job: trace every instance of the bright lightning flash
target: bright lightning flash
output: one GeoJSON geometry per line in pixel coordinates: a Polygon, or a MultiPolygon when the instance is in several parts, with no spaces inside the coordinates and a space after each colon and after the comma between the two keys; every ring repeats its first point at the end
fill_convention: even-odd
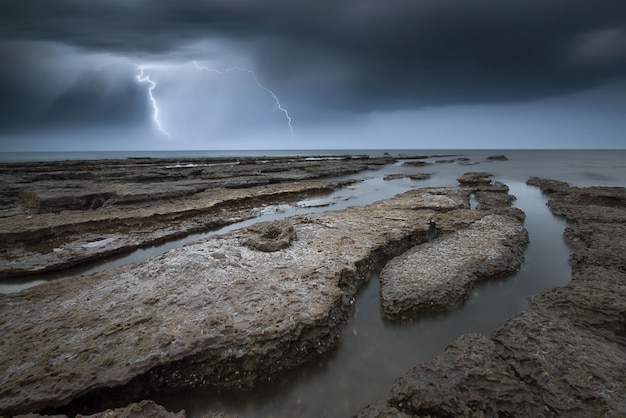
{"type": "Polygon", "coordinates": [[[267,92],[272,96],[275,101],[277,109],[283,112],[287,120],[287,123],[291,133],[291,137],[293,138],[294,132],[293,134],[292,120],[287,110],[288,109],[283,108],[278,98],[274,92],[261,84],[258,80],[255,73],[251,70],[246,68],[239,67],[235,67],[229,68],[224,71],[220,71],[208,68],[208,67],[199,65],[195,60],[194,64],[198,69],[221,75],[226,75],[232,72],[236,71],[245,72],[249,73],[252,77],[257,86],[261,89],[267,92]]]}
{"type": "Polygon", "coordinates": [[[149,99],[152,105],[153,111],[153,120],[159,130],[165,135],[170,138],[171,138],[170,134],[162,127],[159,117],[159,110],[156,99],[153,94],[153,90],[156,88],[156,84],[148,75],[144,75],[144,67],[138,67],[139,73],[135,78],[141,83],[148,83],[150,86],[148,90],[149,99]]]}

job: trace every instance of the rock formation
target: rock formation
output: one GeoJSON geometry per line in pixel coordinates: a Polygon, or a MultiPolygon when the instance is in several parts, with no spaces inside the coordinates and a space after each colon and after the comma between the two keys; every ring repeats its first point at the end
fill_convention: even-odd
{"type": "Polygon", "coordinates": [[[338,344],[342,329],[352,310],[356,291],[379,261],[427,240],[432,228],[431,221],[436,214],[467,206],[467,197],[452,189],[417,190],[368,206],[256,225],[193,243],[141,262],[83,277],[52,282],[11,295],[0,295],[0,351],[0,413],[7,415],[56,408],[61,412],[93,412],[143,399],[149,391],[192,388],[217,389],[239,389],[251,387],[332,349],[338,344]]]}
{"type": "Polygon", "coordinates": [[[549,205],[553,213],[564,216],[569,223],[564,236],[576,251],[571,259],[572,281],[564,287],[552,289],[532,298],[529,309],[514,316],[490,336],[464,335],[438,356],[417,366],[394,383],[386,404],[364,408],[359,417],[388,416],[450,417],[455,416],[490,417],[494,416],[529,417],[575,416],[580,417],[621,417],[626,415],[626,271],[623,257],[626,239],[626,191],[622,188],[574,188],[562,182],[532,178],[528,183],[539,187],[551,197],[549,205]]]}
{"type": "Polygon", "coordinates": [[[351,182],[322,181],[323,177],[345,175],[371,168],[376,168],[393,161],[390,157],[376,158],[332,157],[315,159],[291,157],[281,158],[228,160],[224,159],[194,159],[181,163],[175,160],[141,159],[90,161],[69,161],[38,163],[0,163],[0,277],[4,278],[63,269],[108,255],[126,252],[193,233],[208,230],[257,216],[260,205],[294,203],[313,196],[327,194],[351,182]]]}

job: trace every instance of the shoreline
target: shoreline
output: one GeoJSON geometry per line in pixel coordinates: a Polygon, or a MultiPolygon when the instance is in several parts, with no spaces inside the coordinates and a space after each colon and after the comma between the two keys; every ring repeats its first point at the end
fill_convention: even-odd
{"type": "MultiPolygon", "coordinates": [[[[377,204],[362,208],[348,209],[332,212],[324,212],[327,214],[320,214],[305,216],[300,216],[290,217],[287,225],[280,223],[258,224],[259,226],[251,226],[242,230],[236,230],[230,233],[224,234],[208,239],[201,241],[205,243],[214,242],[231,237],[237,237],[237,239],[230,244],[234,247],[248,248],[247,252],[251,249],[247,247],[252,245],[253,253],[258,252],[265,254],[264,257],[271,253],[287,250],[288,251],[296,246],[301,246],[300,237],[307,235],[301,228],[310,228],[319,222],[324,230],[329,228],[329,225],[335,225],[335,228],[343,230],[336,233],[342,234],[332,239],[328,238],[335,233],[332,226],[329,231],[333,231],[331,235],[327,236],[319,242],[323,243],[317,248],[322,250],[322,258],[329,261],[331,265],[336,262],[330,262],[333,258],[333,254],[341,253],[345,254],[346,247],[360,247],[361,243],[371,240],[371,238],[363,238],[359,236],[362,232],[348,232],[357,219],[364,218],[372,218],[378,221],[374,223],[369,223],[362,231],[368,231],[369,234],[379,231],[388,243],[383,246],[387,249],[381,250],[373,250],[376,256],[370,260],[368,255],[361,260],[368,266],[354,277],[362,277],[359,279],[347,279],[351,275],[346,273],[343,267],[338,270],[342,272],[339,276],[339,281],[332,285],[340,290],[347,298],[342,297],[338,300],[343,300],[339,306],[332,303],[328,306],[335,306],[332,310],[337,309],[337,315],[333,314],[325,317],[324,321],[328,321],[328,318],[335,317],[338,322],[331,326],[325,334],[312,334],[310,343],[327,339],[328,343],[324,343],[322,351],[327,352],[334,349],[339,342],[339,333],[345,325],[345,321],[351,314],[351,310],[354,306],[350,302],[354,296],[360,285],[353,283],[362,283],[370,270],[372,264],[382,260],[387,260],[392,256],[397,255],[402,251],[411,247],[418,248],[422,246],[414,247],[414,244],[427,241],[432,238],[432,224],[433,220],[438,229],[443,233],[441,237],[449,236],[453,236],[455,230],[463,231],[469,226],[474,224],[487,215],[493,216],[499,213],[499,216],[514,217],[519,217],[519,213],[510,211],[508,207],[511,203],[511,199],[505,197],[507,192],[499,186],[490,182],[482,180],[487,188],[494,188],[498,190],[480,190],[480,181],[475,184],[467,184],[451,188],[421,188],[406,194],[402,197],[392,199],[388,199],[377,204]],[[390,231],[395,231],[399,226],[416,216],[420,217],[422,226],[419,227],[420,232],[411,239],[417,239],[416,243],[410,240],[405,242],[402,234],[397,236],[390,232],[382,233],[382,231],[389,230],[389,225],[394,225],[390,231]],[[392,245],[388,247],[390,242],[394,242],[398,240],[403,243],[398,247],[392,245]],[[470,198],[472,196],[478,201],[473,203],[475,207],[471,207],[470,198]],[[328,244],[335,241],[339,244],[338,248],[328,244]],[[275,242],[278,237],[278,248],[274,249],[275,242]],[[291,228],[293,228],[295,238],[288,238],[292,235],[291,228]],[[259,250],[258,248],[269,248],[270,251],[259,250]],[[361,212],[364,215],[354,215],[361,212]],[[373,213],[380,213],[380,215],[373,215],[373,213]],[[420,210],[424,212],[419,216],[420,210]],[[416,210],[417,206],[422,209],[416,210]],[[404,211],[410,208],[409,212],[404,211]],[[255,247],[260,244],[262,247],[255,247]],[[397,213],[393,211],[402,211],[397,213]],[[451,207],[446,205],[452,204],[451,207]],[[342,275],[348,274],[347,277],[342,275]],[[296,224],[293,223],[295,219],[296,224]],[[465,221],[460,220],[465,219],[465,221]]],[[[195,375],[193,372],[183,372],[187,377],[177,376],[177,371],[186,370],[181,364],[176,363],[169,372],[167,367],[159,371],[154,370],[152,377],[141,378],[145,387],[157,388],[164,384],[164,391],[169,387],[178,387],[173,382],[180,380],[180,388],[190,387],[192,381],[198,382],[197,377],[189,380],[189,376],[195,375]],[[163,382],[159,383],[164,376],[171,376],[163,382]],[[153,383],[146,383],[149,381],[153,383]]],[[[225,368],[234,371],[249,370],[250,364],[261,364],[267,353],[262,354],[255,360],[251,360],[255,355],[250,351],[251,358],[246,357],[237,361],[225,368]],[[236,363],[240,361],[244,363],[236,363]],[[235,368],[229,369],[231,367],[235,368]]],[[[290,182],[301,185],[295,188],[301,192],[300,186],[312,180],[292,180],[283,182],[269,183],[268,186],[255,186],[248,188],[242,188],[232,189],[238,192],[245,190],[251,190],[255,187],[281,187],[290,182]]],[[[99,396],[107,394],[113,397],[119,395],[113,395],[114,392],[99,392],[101,389],[94,390],[90,390],[91,395],[86,398],[75,398],[76,405],[66,410],[61,409],[58,412],[70,411],[71,408],[82,408],[89,397],[99,393],[99,396]]],[[[232,255],[216,252],[217,257],[210,257],[211,263],[223,263],[227,266],[233,264],[232,255]]],[[[124,268],[115,270],[113,273],[109,272],[99,273],[93,276],[88,276],[93,278],[97,277],[104,278],[109,274],[113,274],[109,279],[97,279],[104,280],[100,283],[120,281],[118,279],[110,280],[114,277],[120,277],[124,268]]],[[[347,160],[336,160],[326,159],[310,161],[311,164],[317,165],[322,164],[325,168],[319,171],[327,171],[328,167],[327,163],[335,161],[345,165],[347,160]]],[[[57,283],[50,283],[42,288],[50,290],[56,288],[60,289],[66,285],[68,290],[75,284],[81,282],[71,278],[72,283],[64,285],[57,283]]],[[[285,365],[289,368],[298,367],[303,361],[307,361],[306,356],[299,359],[295,357],[293,362],[288,361],[291,365],[285,365]]],[[[131,271],[123,271],[134,275],[133,271],[139,272],[148,263],[139,263],[131,267],[131,271]]],[[[194,260],[187,255],[182,256],[182,254],[196,244],[189,244],[179,251],[181,252],[181,260],[194,260]]],[[[172,259],[172,255],[168,253],[168,255],[159,256],[159,263],[169,263],[168,259],[172,259]]],[[[162,273],[167,277],[174,277],[178,274],[176,268],[168,273],[162,273]]],[[[108,336],[127,330],[126,325],[120,323],[121,330],[114,331],[112,334],[105,334],[108,336]]],[[[320,273],[314,268],[306,277],[316,277],[320,273]]],[[[143,315],[138,322],[140,328],[146,326],[146,323],[143,315]]],[[[2,297],[3,306],[6,301],[16,300],[13,296],[2,297]]],[[[278,193],[271,196],[279,196],[280,199],[288,199],[289,194],[282,194],[278,193]]],[[[33,295],[37,293],[37,288],[30,291],[22,292],[17,296],[24,294],[29,294],[33,295]]],[[[340,187],[351,187],[352,182],[346,183],[338,183],[340,187]]],[[[150,271],[154,270],[154,265],[149,269],[145,270],[145,274],[152,278],[150,271]]],[[[283,169],[275,171],[271,170],[267,171],[273,175],[276,173],[284,173],[283,169]]],[[[163,297],[168,298],[164,295],[160,295],[153,304],[158,304],[163,297]]],[[[96,281],[89,284],[85,283],[85,290],[95,285],[96,281]]],[[[271,375],[277,372],[282,373],[275,366],[269,374],[271,375]]],[[[104,206],[88,209],[92,212],[96,212],[104,206]]],[[[93,295],[96,300],[102,297],[102,294],[94,293],[93,295]]],[[[315,184],[322,183],[331,183],[324,180],[315,180],[315,184]]],[[[302,255],[293,257],[298,260],[302,260],[306,258],[302,255]]],[[[24,322],[24,319],[28,320],[30,316],[28,315],[17,322],[24,322]]],[[[374,165],[367,165],[368,168],[375,168],[380,165],[372,164],[374,165]]],[[[130,304],[126,312],[130,312],[134,309],[130,304]]],[[[128,320],[130,328],[133,329],[132,321],[128,320]]],[[[134,400],[139,401],[140,397],[126,400],[130,401],[134,400]]],[[[88,313],[97,309],[88,309],[84,306],[88,313]]],[[[197,167],[186,167],[183,169],[197,169],[197,167]]],[[[226,342],[225,346],[237,346],[226,342]]],[[[122,391],[126,390],[124,385],[120,386],[122,391]]],[[[481,341],[476,340],[474,344],[481,344],[481,341]]],[[[601,189],[602,193],[608,193],[605,189],[601,189]]],[[[603,198],[610,201],[612,199],[605,196],[603,198]]],[[[220,272],[224,267],[216,267],[220,272]]],[[[180,287],[184,287],[184,282],[180,282],[180,287]]],[[[213,371],[206,376],[214,376],[213,371]]],[[[358,248],[347,250],[355,252],[358,248]]],[[[176,195],[176,199],[180,199],[181,195],[176,195]]],[[[276,274],[267,274],[267,278],[276,274]]],[[[408,235],[413,236],[416,232],[412,232],[408,235]]],[[[200,357],[205,358],[206,354],[202,354],[200,357]]],[[[300,265],[296,270],[300,273],[300,265]]],[[[153,291],[146,293],[155,295],[153,291]]],[[[44,301],[48,295],[40,299],[44,301]]],[[[295,267],[288,267],[288,271],[295,267]]],[[[313,356],[320,356],[319,352],[313,356]]],[[[285,271],[283,267],[278,270],[285,271]]],[[[320,326],[319,322],[314,328],[320,326]]],[[[488,238],[491,242],[494,238],[488,238]]],[[[465,249],[468,245],[462,245],[465,249]]],[[[309,254],[306,251],[301,254],[309,254]]],[[[319,262],[311,264],[319,265],[319,262]]],[[[77,317],[74,321],[80,321],[77,317]]],[[[315,242],[309,240],[307,243],[315,242]]],[[[64,293],[71,293],[71,291],[67,291],[64,293]]],[[[284,355],[278,354],[280,358],[284,355]]],[[[183,167],[176,167],[177,170],[183,167]]],[[[321,325],[324,328],[328,325],[321,325]]],[[[294,167],[289,167],[289,171],[294,167]]],[[[38,216],[42,214],[32,214],[38,216]]],[[[338,262],[339,267],[342,262],[338,262]]],[[[513,264],[513,269],[517,268],[513,264]]],[[[358,267],[355,271],[360,271],[358,267]]],[[[248,329],[244,327],[240,330],[248,329]]],[[[228,359],[226,364],[230,364],[228,359]]],[[[103,408],[108,406],[103,404],[103,408]]],[[[90,296],[89,298],[85,300],[91,300],[90,296]]],[[[304,310],[307,312],[310,308],[304,310]]],[[[98,409],[92,409],[93,412],[98,409]]],[[[205,261],[200,264],[204,265],[205,261]]],[[[147,305],[152,306],[149,302],[147,305]]],[[[194,358],[195,354],[190,357],[194,358]]],[[[142,375],[140,372],[137,376],[142,375]]],[[[355,231],[361,230],[357,228],[355,231]]],[[[91,242],[99,242],[97,240],[91,242]]],[[[328,277],[336,277],[332,275],[328,277]]],[[[70,180],[75,182],[75,179],[70,180]]],[[[490,277],[490,274],[485,275],[490,277]]],[[[174,291],[169,292],[174,294],[174,291]]],[[[163,308],[164,312],[167,309],[163,308]]],[[[270,324],[273,321],[269,320],[270,324]]],[[[292,333],[288,332],[285,335],[292,333]]],[[[507,262],[504,264],[511,264],[507,262]]],[[[299,300],[304,299],[300,297],[299,300]]],[[[134,383],[139,382],[135,380],[134,383]]]]}

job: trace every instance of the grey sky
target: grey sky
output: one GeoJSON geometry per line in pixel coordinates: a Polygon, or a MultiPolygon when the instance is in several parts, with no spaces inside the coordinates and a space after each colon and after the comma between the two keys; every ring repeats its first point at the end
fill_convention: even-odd
{"type": "Polygon", "coordinates": [[[0,18],[0,150],[55,149],[368,148],[448,148],[625,147],[626,123],[620,115],[626,106],[626,2],[575,0],[497,2],[484,0],[402,0],[386,2],[363,0],[300,2],[281,0],[180,0],[174,1],[144,0],[6,0],[0,18]],[[293,120],[294,137],[270,93],[258,87],[247,71],[232,71],[222,75],[197,69],[193,62],[219,72],[235,67],[254,69],[258,83],[274,92],[293,120]],[[160,122],[171,138],[156,130],[147,84],[136,81],[139,65],[156,84],[153,93],[159,108],[160,122]]]}

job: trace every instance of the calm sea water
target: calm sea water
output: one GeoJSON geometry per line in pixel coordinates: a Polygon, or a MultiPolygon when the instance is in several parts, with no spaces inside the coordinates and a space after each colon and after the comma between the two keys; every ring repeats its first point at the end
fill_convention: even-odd
{"type": "MultiPolygon", "coordinates": [[[[220,410],[246,417],[334,417],[351,416],[366,404],[383,401],[394,379],[415,365],[438,354],[459,335],[470,332],[490,333],[515,313],[527,306],[527,298],[549,288],[566,284],[570,279],[570,269],[567,261],[570,251],[561,239],[565,222],[551,215],[539,190],[524,183],[532,176],[562,180],[576,186],[603,185],[626,186],[626,150],[443,150],[439,151],[391,150],[391,155],[439,155],[425,160],[434,164],[424,167],[408,167],[397,164],[351,176],[363,179],[353,190],[338,190],[328,197],[333,204],[325,208],[302,209],[291,207],[278,214],[266,209],[263,216],[248,223],[315,211],[342,209],[349,206],[364,205],[416,187],[456,185],[456,178],[467,171],[485,171],[494,175],[494,179],[508,185],[518,200],[514,203],[528,215],[525,224],[531,238],[525,261],[519,272],[508,278],[484,283],[476,287],[464,305],[451,313],[426,317],[405,323],[393,323],[383,320],[380,312],[378,276],[375,272],[357,297],[356,312],[346,327],[340,347],[332,353],[281,377],[271,384],[246,393],[228,393],[214,394],[205,392],[156,394],[154,398],[171,410],[185,409],[191,417],[201,416],[210,411],[220,410]],[[383,181],[386,174],[428,172],[433,174],[430,180],[414,181],[407,179],[383,181]],[[452,158],[440,155],[454,155],[469,158],[471,165],[443,162],[452,158]],[[508,161],[493,161],[486,158],[495,154],[506,154],[508,161]]],[[[76,153],[2,156],[2,160],[20,160],[149,157],[178,158],[182,164],[186,158],[199,157],[301,155],[382,155],[385,150],[307,151],[167,152],[115,153],[76,153]]],[[[1,284],[0,291],[9,292],[47,280],[68,278],[143,259],[191,241],[244,226],[237,224],[220,230],[197,234],[156,247],[139,250],[129,255],[106,260],[102,263],[68,271],[52,276],[35,278],[19,284],[1,284]]]]}

